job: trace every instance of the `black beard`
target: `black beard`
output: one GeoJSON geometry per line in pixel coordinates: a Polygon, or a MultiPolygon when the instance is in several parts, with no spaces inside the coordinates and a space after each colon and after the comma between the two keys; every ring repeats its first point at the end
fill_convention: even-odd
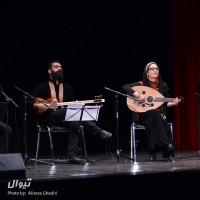
{"type": "Polygon", "coordinates": [[[53,80],[62,81],[64,78],[62,71],[58,70],[60,71],[54,72],[52,72],[52,78],[53,80]]]}

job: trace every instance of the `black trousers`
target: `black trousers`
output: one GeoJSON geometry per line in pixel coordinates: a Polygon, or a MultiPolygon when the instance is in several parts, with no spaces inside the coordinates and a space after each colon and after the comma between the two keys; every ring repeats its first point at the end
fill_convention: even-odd
{"type": "Polygon", "coordinates": [[[72,157],[77,156],[78,152],[78,146],[80,130],[80,125],[82,125],[86,131],[95,135],[101,134],[102,129],[96,125],[96,123],[92,121],[82,121],[81,124],[78,120],[77,122],[73,121],[65,121],[66,109],[67,108],[61,108],[56,111],[51,111],[47,112],[43,115],[38,118],[38,121],[40,125],[51,126],[59,126],[67,128],[69,130],[68,133],[68,154],[69,158],[72,157]]]}

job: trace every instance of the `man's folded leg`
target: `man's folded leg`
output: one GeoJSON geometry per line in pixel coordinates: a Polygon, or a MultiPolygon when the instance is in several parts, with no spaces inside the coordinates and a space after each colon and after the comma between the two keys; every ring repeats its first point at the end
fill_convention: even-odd
{"type": "Polygon", "coordinates": [[[85,129],[95,135],[99,136],[100,139],[107,140],[112,137],[112,133],[109,132],[100,128],[101,127],[97,126],[95,122],[90,121],[88,122],[83,122],[84,129],[85,129]]]}

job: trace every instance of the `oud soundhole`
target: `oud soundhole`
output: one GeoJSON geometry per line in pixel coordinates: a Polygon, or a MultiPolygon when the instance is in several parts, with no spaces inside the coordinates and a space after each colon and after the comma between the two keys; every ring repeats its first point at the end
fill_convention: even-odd
{"type": "Polygon", "coordinates": [[[147,99],[148,102],[153,102],[153,97],[151,96],[150,95],[147,99]]]}

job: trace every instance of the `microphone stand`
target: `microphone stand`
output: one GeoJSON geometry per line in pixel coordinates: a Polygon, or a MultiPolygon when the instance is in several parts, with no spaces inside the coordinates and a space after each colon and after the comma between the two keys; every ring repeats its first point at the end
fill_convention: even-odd
{"type": "Polygon", "coordinates": [[[118,163],[121,158],[122,160],[123,161],[122,157],[120,154],[122,150],[119,149],[119,112],[118,107],[119,99],[119,95],[125,96],[131,98],[131,97],[127,95],[111,89],[106,87],[104,87],[104,89],[114,92],[115,94],[116,109],[115,113],[116,111],[116,135],[117,137],[116,142],[117,148],[116,153],[117,161],[118,163]]]}
{"type": "MultiPolygon", "coordinates": [[[[8,118],[9,120],[8,116],[9,116],[8,112],[8,108],[6,106],[6,128],[7,142],[7,151],[6,149],[7,153],[9,152],[8,147],[9,146],[8,141],[9,141],[8,134],[8,118]]],[[[7,102],[12,102],[16,107],[20,107],[13,101],[13,99],[7,96],[4,91],[1,85],[0,87],[1,91],[0,92],[4,95],[7,102]]]]}
{"type": "MultiPolygon", "coordinates": [[[[15,88],[23,93],[24,93],[24,139],[25,149],[24,160],[26,164],[27,160],[29,160],[29,157],[27,151],[27,99],[28,97],[33,100],[36,99],[37,101],[37,99],[28,93],[16,86],[15,87],[15,88]]],[[[49,105],[48,105],[44,102],[39,102],[42,103],[47,106],[49,107],[49,105]]]]}

